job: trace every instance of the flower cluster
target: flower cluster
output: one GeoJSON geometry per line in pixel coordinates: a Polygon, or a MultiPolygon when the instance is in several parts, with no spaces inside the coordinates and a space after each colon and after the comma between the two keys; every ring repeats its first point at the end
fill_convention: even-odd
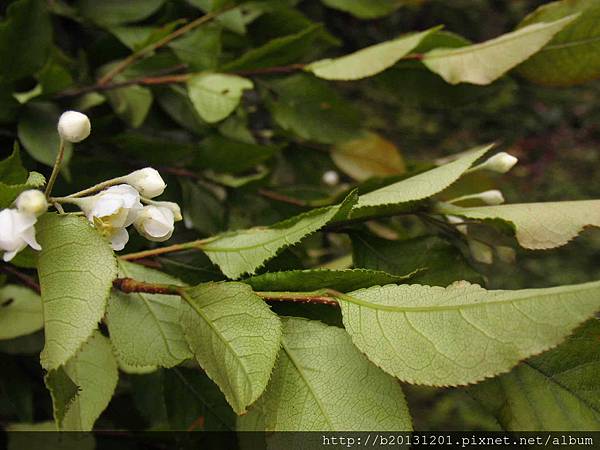
{"type": "Polygon", "coordinates": [[[174,223],[182,219],[180,208],[176,203],[163,201],[154,201],[153,198],[162,194],[166,186],[161,176],[155,169],[149,167],[137,170],[126,176],[111,180],[117,183],[92,196],[70,199],[69,202],[78,206],[95,226],[100,233],[108,238],[114,250],[122,250],[130,238],[126,228],[133,225],[140,234],[151,241],[161,242],[170,238],[174,229],[174,223]]]}
{"type": "Polygon", "coordinates": [[[37,221],[37,217],[46,212],[48,205],[45,196],[41,191],[35,190],[28,190],[23,192],[19,195],[14,203],[14,208],[3,209],[0,213],[0,250],[3,251],[3,260],[7,262],[13,259],[15,255],[29,245],[36,250],[41,250],[40,244],[36,241],[34,225],[37,221]]]}
{"type": "MultiPolygon", "coordinates": [[[[174,230],[174,223],[182,219],[180,207],[176,203],[152,200],[164,192],[166,184],[157,170],[147,167],[133,172],[128,175],[105,181],[85,191],[65,197],[49,198],[50,202],[55,205],[65,203],[77,205],[97,230],[109,240],[114,250],[122,250],[130,238],[127,229],[132,224],[140,234],[151,241],[161,242],[170,238],[174,230]],[[83,197],[79,195],[95,194],[83,197]]],[[[4,261],[8,262],[19,252],[29,245],[36,250],[42,250],[36,239],[34,226],[39,216],[48,210],[48,202],[45,194],[37,190],[29,190],[21,193],[14,202],[14,208],[8,208],[0,211],[0,250],[3,254],[4,261]]],[[[64,142],[76,143],[88,138],[92,126],[87,116],[76,111],[65,111],[58,120],[57,130],[61,139],[61,152],[64,142]]],[[[48,195],[59,169],[61,158],[58,158],[46,190],[48,195]]],[[[61,211],[62,207],[56,206],[61,211]]]]}

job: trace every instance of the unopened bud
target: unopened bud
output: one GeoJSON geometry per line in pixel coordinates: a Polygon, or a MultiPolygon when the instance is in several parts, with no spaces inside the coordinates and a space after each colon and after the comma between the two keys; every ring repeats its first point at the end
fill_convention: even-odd
{"type": "Polygon", "coordinates": [[[479,199],[485,203],[489,205],[496,205],[504,203],[505,200],[501,191],[497,190],[488,190],[475,195],[471,198],[475,199],[479,199]]]}
{"type": "Polygon", "coordinates": [[[175,222],[183,220],[183,216],[182,215],[180,206],[176,203],[175,202],[163,201],[154,201],[150,203],[154,206],[170,209],[173,214],[175,222]]]}
{"type": "Polygon", "coordinates": [[[62,139],[68,142],[75,143],[79,142],[87,138],[91,131],[91,125],[89,119],[86,115],[76,111],[65,111],[60,117],[58,123],[58,132],[62,139]]]}
{"type": "Polygon", "coordinates": [[[484,169],[492,171],[499,173],[506,173],[518,162],[518,158],[505,152],[500,152],[474,168],[474,170],[479,170],[484,169]]]}
{"type": "Polygon", "coordinates": [[[174,216],[172,210],[168,208],[167,208],[150,205],[144,207],[135,220],[134,225],[138,232],[147,239],[152,241],[161,242],[169,239],[174,231],[174,216]]]}
{"type": "Polygon", "coordinates": [[[166,188],[166,184],[156,169],[149,167],[137,170],[122,178],[122,181],[130,185],[140,192],[142,197],[153,198],[162,194],[166,188]]]}
{"type": "Polygon", "coordinates": [[[332,186],[336,186],[339,182],[339,175],[337,171],[333,170],[329,170],[324,173],[322,177],[322,181],[327,185],[332,186]]]}
{"type": "Polygon", "coordinates": [[[454,227],[461,233],[465,235],[467,234],[467,225],[464,224],[464,220],[460,217],[451,215],[447,215],[446,218],[449,223],[456,226],[454,227]]]}
{"type": "Polygon", "coordinates": [[[40,216],[46,212],[48,208],[48,204],[44,195],[41,191],[37,190],[26,190],[19,195],[15,201],[15,205],[20,212],[32,214],[36,216],[40,216]]]}

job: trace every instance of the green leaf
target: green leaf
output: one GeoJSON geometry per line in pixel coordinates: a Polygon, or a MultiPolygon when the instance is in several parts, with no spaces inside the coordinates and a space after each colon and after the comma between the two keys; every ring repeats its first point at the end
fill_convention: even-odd
{"type": "Polygon", "coordinates": [[[53,415],[55,419],[54,427],[54,431],[63,427],[63,422],[69,405],[74,401],[78,394],[79,388],[67,374],[63,365],[57,369],[48,372],[44,379],[46,385],[51,395],[53,407],[53,415]]]}
{"type": "Polygon", "coordinates": [[[246,273],[252,274],[267,261],[277,255],[282,249],[294,245],[307,236],[317,231],[337,216],[346,214],[346,210],[355,201],[352,195],[339,205],[315,209],[267,227],[257,227],[244,230],[223,233],[212,238],[201,245],[201,250],[206,253],[213,263],[219,266],[225,275],[230,278],[235,279],[246,273]]]}
{"type": "Polygon", "coordinates": [[[276,99],[270,102],[269,107],[274,120],[282,128],[306,140],[329,144],[351,140],[359,135],[363,125],[359,111],[350,103],[346,101],[324,81],[302,74],[297,74],[286,78],[272,82],[271,86],[276,95],[276,99]]]}
{"type": "Polygon", "coordinates": [[[187,179],[180,180],[182,192],[183,201],[181,206],[185,225],[196,230],[205,235],[213,235],[225,229],[225,211],[223,202],[205,187],[197,183],[187,179]]]}
{"type": "Polygon", "coordinates": [[[210,169],[224,173],[237,173],[244,172],[269,159],[275,155],[282,147],[271,145],[269,146],[243,142],[226,138],[219,135],[211,135],[203,141],[197,150],[194,163],[199,167],[206,169],[210,169]]]}
{"type": "Polygon", "coordinates": [[[160,106],[177,124],[186,129],[195,133],[202,134],[206,129],[208,125],[201,119],[194,107],[186,91],[182,86],[172,85],[173,86],[164,87],[156,90],[156,99],[160,106]]]}
{"type": "Polygon", "coordinates": [[[63,450],[95,450],[96,446],[95,436],[91,433],[82,434],[76,433],[56,433],[56,424],[52,421],[44,421],[46,422],[26,423],[15,423],[9,424],[6,428],[9,432],[7,450],[21,450],[25,448],[29,449],[44,450],[60,449],[63,450]]]}
{"type": "Polygon", "coordinates": [[[33,74],[44,65],[52,42],[52,28],[45,0],[19,0],[13,2],[8,6],[4,19],[0,24],[0,68],[0,81],[6,81],[10,82],[33,74]]]}
{"type": "Polygon", "coordinates": [[[56,418],[59,429],[67,431],[90,431],[98,417],[107,407],[112,397],[118,382],[118,371],[117,362],[112,352],[112,348],[108,339],[102,335],[99,331],[95,331],[84,344],[79,351],[64,367],[59,369],[78,387],[77,395],[65,404],[59,403],[65,398],[56,396],[54,384],[48,384],[52,394],[55,411],[64,412],[64,416],[56,418]]]}
{"type": "Polygon", "coordinates": [[[12,154],[7,158],[1,161],[0,162],[0,182],[3,184],[11,185],[23,183],[27,178],[28,174],[27,170],[23,166],[21,160],[19,147],[17,143],[15,143],[12,154]]]}
{"type": "Polygon", "coordinates": [[[78,0],[76,5],[81,15],[89,19],[102,26],[107,26],[139,21],[148,17],[158,10],[165,2],[165,0],[129,0],[125,2],[118,0],[104,0],[100,2],[93,0],[78,0]]]}
{"type": "Polygon", "coordinates": [[[537,250],[549,249],[565,245],[587,227],[600,227],[600,200],[582,200],[578,201],[515,204],[464,208],[457,206],[443,203],[436,207],[437,212],[480,220],[490,220],[499,219],[509,223],[515,230],[516,237],[520,245],[525,248],[537,250]]]}
{"type": "Polygon", "coordinates": [[[524,19],[519,26],[525,26],[535,23],[551,21],[577,13],[581,13],[578,18],[561,31],[543,48],[536,54],[519,66],[519,73],[529,80],[539,84],[557,86],[566,86],[581,83],[600,77],[600,28],[596,25],[600,20],[600,6],[596,0],[572,0],[570,1],[556,1],[542,6],[524,19]]]}
{"type": "Polygon", "coordinates": [[[187,64],[191,70],[198,71],[216,69],[221,51],[221,27],[209,24],[187,33],[182,37],[170,43],[169,46],[183,63],[187,64]]]}
{"type": "Polygon", "coordinates": [[[213,123],[221,121],[231,114],[237,107],[241,99],[244,90],[253,89],[253,84],[251,80],[234,75],[214,73],[205,73],[194,76],[188,80],[187,85],[189,96],[200,117],[209,123],[213,123]]]}
{"type": "Polygon", "coordinates": [[[428,198],[442,191],[458,180],[473,164],[476,161],[484,155],[494,145],[485,145],[469,151],[463,156],[452,162],[376,190],[360,196],[354,210],[369,207],[375,207],[416,201],[428,198]]]}
{"type": "Polygon", "coordinates": [[[458,280],[465,280],[476,283],[483,283],[483,277],[471,267],[459,249],[446,240],[436,236],[422,236],[410,239],[394,241],[380,238],[363,233],[355,233],[351,235],[353,250],[353,261],[355,266],[373,270],[382,271],[392,274],[401,275],[418,271],[411,279],[411,284],[446,286],[458,280]]]}
{"type": "MultiPolygon", "coordinates": [[[[179,323],[179,317],[182,300],[178,296],[135,293],[127,294],[113,290],[111,297],[108,304],[106,317],[110,334],[110,338],[118,358],[129,366],[151,366],[172,367],[187,359],[192,357],[179,323]]],[[[155,270],[149,269],[140,265],[121,261],[119,265],[119,277],[126,277],[146,282],[176,285],[182,285],[181,281],[155,270]]]]}
{"type": "Polygon", "coordinates": [[[418,46],[425,37],[438,29],[433,28],[422,32],[401,36],[395,39],[364,48],[348,55],[333,59],[329,58],[313,62],[304,68],[308,71],[313,73],[318,77],[330,80],[355,80],[369,77],[388,69],[418,46]]]}
{"type": "Polygon", "coordinates": [[[45,184],[45,180],[44,176],[36,172],[30,172],[30,173],[27,179],[24,183],[15,185],[7,185],[1,182],[0,183],[0,208],[10,206],[19,194],[24,191],[30,189],[41,188],[45,184]]]}
{"type": "Polygon", "coordinates": [[[489,84],[534,54],[547,44],[556,34],[576,19],[576,16],[570,16],[556,21],[531,25],[482,43],[451,49],[440,48],[427,52],[424,56],[422,61],[429,69],[438,74],[449,83],[454,84],[465,82],[482,85],[489,84]]]}
{"type": "Polygon", "coordinates": [[[295,63],[311,49],[315,40],[322,31],[322,24],[314,24],[296,33],[273,39],[262,46],[251,50],[244,54],[236,60],[230,62],[223,66],[222,70],[227,71],[232,71],[249,70],[268,67],[275,67],[295,63]]]}
{"type": "MultiPolygon", "coordinates": [[[[106,91],[105,94],[115,113],[118,116],[126,123],[133,128],[137,128],[141,126],[145,120],[150,110],[153,99],[153,95],[151,90],[142,86],[129,86],[121,88],[106,91]]],[[[124,81],[123,77],[115,77],[115,81],[124,81]]]]}
{"type": "Polygon", "coordinates": [[[600,354],[597,349],[600,336],[600,322],[596,319],[591,319],[565,342],[555,349],[526,361],[515,368],[509,373],[469,388],[468,392],[477,399],[482,406],[495,416],[504,429],[512,431],[550,431],[554,430],[577,431],[600,431],[600,387],[598,375],[600,368],[600,354]]]}
{"type": "Polygon", "coordinates": [[[43,328],[44,323],[43,319],[41,298],[33,290],[19,286],[13,285],[6,285],[0,289],[0,339],[9,339],[33,333],[43,328]]]}
{"type": "Polygon", "coordinates": [[[37,227],[37,238],[42,248],[38,261],[38,271],[42,293],[46,343],[41,355],[42,366],[48,370],[55,369],[68,361],[91,335],[104,315],[107,301],[113,281],[117,275],[117,265],[112,249],[106,240],[81,216],[46,214],[40,218],[37,227]]]}
{"type": "Polygon", "coordinates": [[[332,148],[331,157],[338,168],[356,180],[362,181],[375,176],[383,177],[392,175],[403,174],[406,170],[405,162],[397,147],[390,141],[375,133],[366,131],[363,135],[355,139],[337,144],[332,148]]]}
{"type": "Polygon", "coordinates": [[[322,288],[328,288],[343,292],[346,292],[375,285],[396,284],[404,283],[415,274],[393,275],[379,270],[355,269],[332,270],[326,269],[311,269],[309,270],[296,270],[277,272],[271,272],[251,277],[242,281],[248,284],[256,291],[310,291],[322,288]]]}
{"type": "Polygon", "coordinates": [[[360,290],[339,296],[345,326],[354,343],[369,359],[389,373],[406,382],[439,386],[458,385],[473,383],[509,370],[521,360],[546,350],[560,343],[573,329],[600,309],[600,282],[549,288],[508,291],[489,291],[463,280],[446,288],[417,285],[391,285],[360,290]]]}
{"type": "Polygon", "coordinates": [[[181,321],[185,336],[198,362],[210,378],[217,384],[236,413],[241,414],[262,394],[268,382],[279,349],[281,337],[281,325],[278,318],[270,309],[261,298],[254,294],[249,286],[242,283],[206,283],[185,290],[183,297],[188,303],[182,310],[181,321]]]}
{"type": "Polygon", "coordinates": [[[346,12],[361,19],[373,19],[388,15],[400,7],[401,2],[397,0],[321,0],[325,5],[331,8],[346,12]]]}
{"type": "Polygon", "coordinates": [[[349,337],[342,329],[325,325],[319,322],[296,318],[285,318],[282,347],[267,390],[247,414],[237,420],[240,431],[344,431],[379,430],[408,431],[412,429],[411,420],[401,387],[395,380],[373,365],[353,346],[349,337]]]}
{"type": "MultiPolygon", "coordinates": [[[[35,160],[48,166],[53,166],[55,160],[57,155],[60,143],[60,138],[57,131],[57,125],[61,112],[55,104],[44,102],[27,104],[19,119],[18,128],[18,135],[19,139],[27,151],[35,160]]],[[[66,142],[63,160],[63,173],[72,155],[72,145],[66,142]]]]}

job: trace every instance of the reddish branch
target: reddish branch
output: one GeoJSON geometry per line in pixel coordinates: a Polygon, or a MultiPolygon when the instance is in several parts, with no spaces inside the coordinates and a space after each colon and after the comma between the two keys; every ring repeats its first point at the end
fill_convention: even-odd
{"type": "Polygon", "coordinates": [[[19,280],[23,284],[33,290],[39,294],[41,293],[40,285],[34,278],[19,271],[13,267],[8,265],[0,265],[0,271],[13,276],[19,280]]]}

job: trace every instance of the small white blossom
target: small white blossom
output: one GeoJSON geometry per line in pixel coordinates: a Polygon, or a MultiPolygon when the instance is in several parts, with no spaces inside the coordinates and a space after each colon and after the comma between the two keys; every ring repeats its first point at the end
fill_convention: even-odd
{"type": "Polygon", "coordinates": [[[58,123],[58,132],[62,139],[68,142],[75,143],[79,142],[87,138],[91,131],[91,125],[89,119],[86,115],[76,111],[65,111],[60,117],[58,123]]]}
{"type": "Polygon", "coordinates": [[[10,261],[19,252],[29,245],[36,250],[41,250],[41,247],[36,240],[34,226],[37,220],[36,215],[19,211],[15,209],[5,209],[0,212],[0,250],[4,251],[3,260],[6,262],[10,261]]]}
{"type": "Polygon", "coordinates": [[[176,203],[175,202],[163,201],[152,201],[151,205],[164,208],[167,208],[171,210],[173,214],[175,222],[183,220],[183,216],[182,215],[180,206],[176,203]]]}
{"type": "Polygon", "coordinates": [[[48,204],[44,195],[40,190],[26,190],[19,195],[15,201],[15,205],[18,211],[35,215],[36,217],[41,215],[46,212],[48,208],[48,204]]]}
{"type": "Polygon", "coordinates": [[[122,181],[132,186],[139,191],[142,196],[146,198],[153,198],[162,194],[166,188],[166,184],[156,169],[149,167],[137,170],[122,178],[122,181]]]}
{"type": "Polygon", "coordinates": [[[339,182],[340,178],[338,172],[334,170],[329,170],[324,173],[322,177],[322,181],[327,185],[332,186],[336,186],[339,182]]]}
{"type": "Polygon", "coordinates": [[[78,205],[86,215],[89,221],[93,223],[100,232],[109,239],[114,250],[122,250],[128,241],[129,237],[126,228],[134,222],[143,207],[140,201],[140,196],[138,191],[127,184],[121,184],[109,188],[93,196],[73,200],[78,205]]]}
{"type": "Polygon", "coordinates": [[[518,162],[518,158],[505,152],[501,152],[494,155],[487,160],[481,164],[477,166],[473,169],[479,170],[484,169],[492,171],[499,173],[506,173],[518,162]]]}
{"type": "Polygon", "coordinates": [[[149,240],[159,242],[167,240],[170,238],[174,230],[174,225],[175,217],[171,208],[149,205],[144,207],[142,211],[138,215],[134,223],[136,230],[143,236],[149,240]]]}
{"type": "Polygon", "coordinates": [[[489,205],[496,205],[504,203],[505,200],[501,191],[497,190],[488,190],[475,195],[473,198],[477,198],[489,205]]]}

